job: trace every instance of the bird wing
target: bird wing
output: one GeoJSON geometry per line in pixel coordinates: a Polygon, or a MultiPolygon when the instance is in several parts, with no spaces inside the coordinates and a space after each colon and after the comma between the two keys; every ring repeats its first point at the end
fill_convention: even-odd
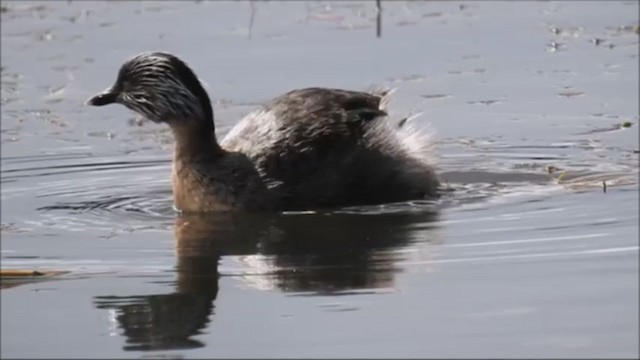
{"type": "Polygon", "coordinates": [[[294,90],[269,101],[260,109],[248,115],[237,124],[222,141],[222,145],[226,150],[240,152],[251,158],[264,177],[294,192],[297,185],[302,184],[307,188],[315,183],[328,185],[329,189],[334,182],[337,188],[348,180],[340,178],[342,170],[348,167],[363,144],[363,136],[370,124],[387,115],[382,106],[386,100],[387,92],[373,93],[335,89],[316,88],[294,90]]]}

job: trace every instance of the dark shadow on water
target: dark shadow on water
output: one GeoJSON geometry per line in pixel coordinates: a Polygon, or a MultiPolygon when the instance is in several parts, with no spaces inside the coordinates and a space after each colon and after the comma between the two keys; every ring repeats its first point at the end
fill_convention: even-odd
{"type": "Polygon", "coordinates": [[[430,210],[421,212],[370,215],[354,214],[292,214],[256,215],[218,214],[208,216],[196,215],[184,215],[177,218],[175,225],[176,276],[173,293],[166,294],[119,296],[96,296],[93,304],[100,309],[115,309],[117,321],[126,339],[125,351],[141,351],[195,348],[205,346],[202,342],[192,339],[206,328],[215,313],[215,300],[218,294],[220,273],[217,266],[221,257],[254,255],[263,262],[259,272],[252,268],[242,275],[267,281],[280,291],[299,293],[306,295],[338,295],[360,290],[365,292],[392,286],[394,277],[399,270],[394,264],[403,257],[395,250],[411,243],[414,234],[419,233],[421,241],[436,241],[435,222],[438,214],[430,210]]]}

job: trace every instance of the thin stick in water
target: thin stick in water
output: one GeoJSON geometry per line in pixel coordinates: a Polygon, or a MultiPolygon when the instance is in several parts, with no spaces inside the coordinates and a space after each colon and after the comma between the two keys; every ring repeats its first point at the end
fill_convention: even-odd
{"type": "Polygon", "coordinates": [[[382,29],[382,13],[381,0],[376,0],[377,18],[376,34],[379,39],[381,37],[382,29]]]}
{"type": "Polygon", "coordinates": [[[254,22],[255,10],[255,0],[251,0],[249,1],[250,7],[250,15],[248,33],[248,39],[251,39],[252,37],[252,31],[254,22]]]}

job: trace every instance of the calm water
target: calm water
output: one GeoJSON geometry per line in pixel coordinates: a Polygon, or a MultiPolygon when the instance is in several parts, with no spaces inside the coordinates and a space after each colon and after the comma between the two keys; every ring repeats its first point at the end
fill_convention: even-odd
{"type": "Polygon", "coordinates": [[[2,284],[1,349],[2,357],[125,357],[129,358],[294,357],[638,357],[638,210],[638,2],[382,2],[381,37],[377,37],[375,1],[349,2],[44,2],[2,1],[2,132],[1,137],[2,269],[64,270],[65,274],[49,281],[2,284]],[[179,217],[172,211],[170,194],[171,138],[167,128],[141,120],[123,107],[89,108],[82,102],[112,83],[123,60],[143,50],[166,50],[183,56],[206,84],[213,98],[218,132],[222,134],[259,103],[296,87],[325,86],[363,89],[372,85],[397,87],[393,117],[420,113],[413,125],[433,133],[439,172],[451,191],[436,202],[418,202],[331,211],[244,216],[179,217]]]}

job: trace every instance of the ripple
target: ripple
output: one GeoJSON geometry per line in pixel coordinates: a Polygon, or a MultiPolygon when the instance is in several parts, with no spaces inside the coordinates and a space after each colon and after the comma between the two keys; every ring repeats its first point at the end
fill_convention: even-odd
{"type": "Polygon", "coordinates": [[[137,221],[146,221],[150,219],[165,220],[175,216],[172,204],[170,185],[170,160],[154,158],[140,158],[125,160],[119,154],[97,158],[87,151],[80,153],[52,154],[32,156],[8,157],[2,159],[2,169],[1,176],[3,205],[8,204],[14,215],[29,214],[24,222],[35,226],[71,229],[84,229],[88,227],[113,229],[137,221]],[[38,212],[39,216],[32,216],[34,210],[38,212]]]}
{"type": "Polygon", "coordinates": [[[110,196],[106,196],[94,200],[75,202],[62,203],[39,207],[37,211],[64,211],[70,214],[87,213],[98,215],[104,212],[119,213],[130,213],[142,216],[166,218],[172,217],[175,213],[173,209],[171,200],[167,200],[171,195],[169,191],[159,191],[152,193],[148,193],[141,196],[122,196],[118,197],[110,196]]]}
{"type": "MultiPolygon", "coordinates": [[[[175,218],[170,187],[171,160],[166,157],[114,154],[97,157],[89,151],[80,151],[24,156],[3,157],[0,176],[3,203],[15,213],[24,213],[30,225],[71,229],[80,229],[89,227],[106,228],[117,228],[125,225],[145,229],[150,219],[163,221],[175,218]],[[33,210],[40,214],[34,219],[33,210]]],[[[603,146],[598,142],[578,138],[549,144],[534,140],[513,141],[506,143],[500,139],[446,140],[439,143],[439,152],[444,153],[438,172],[442,182],[442,196],[438,199],[365,206],[346,207],[327,211],[283,212],[284,216],[321,213],[332,214],[357,214],[364,215],[429,213],[452,207],[464,207],[476,203],[488,203],[501,198],[505,200],[524,195],[544,196],[560,191],[600,188],[605,180],[608,187],[636,183],[637,162],[621,162],[620,155],[627,150],[603,146]],[[603,162],[603,154],[614,161],[603,162]]],[[[22,220],[11,219],[19,228],[22,220]]]]}
{"type": "MultiPolygon", "coordinates": [[[[59,175],[113,170],[124,169],[134,169],[169,163],[169,161],[159,160],[153,161],[115,161],[96,163],[68,164],[62,165],[50,165],[35,167],[12,169],[3,170],[0,182],[14,180],[26,177],[37,177],[53,175],[59,175]],[[12,174],[8,176],[4,174],[12,174]]],[[[55,160],[62,160],[63,158],[52,159],[55,160]]]]}

